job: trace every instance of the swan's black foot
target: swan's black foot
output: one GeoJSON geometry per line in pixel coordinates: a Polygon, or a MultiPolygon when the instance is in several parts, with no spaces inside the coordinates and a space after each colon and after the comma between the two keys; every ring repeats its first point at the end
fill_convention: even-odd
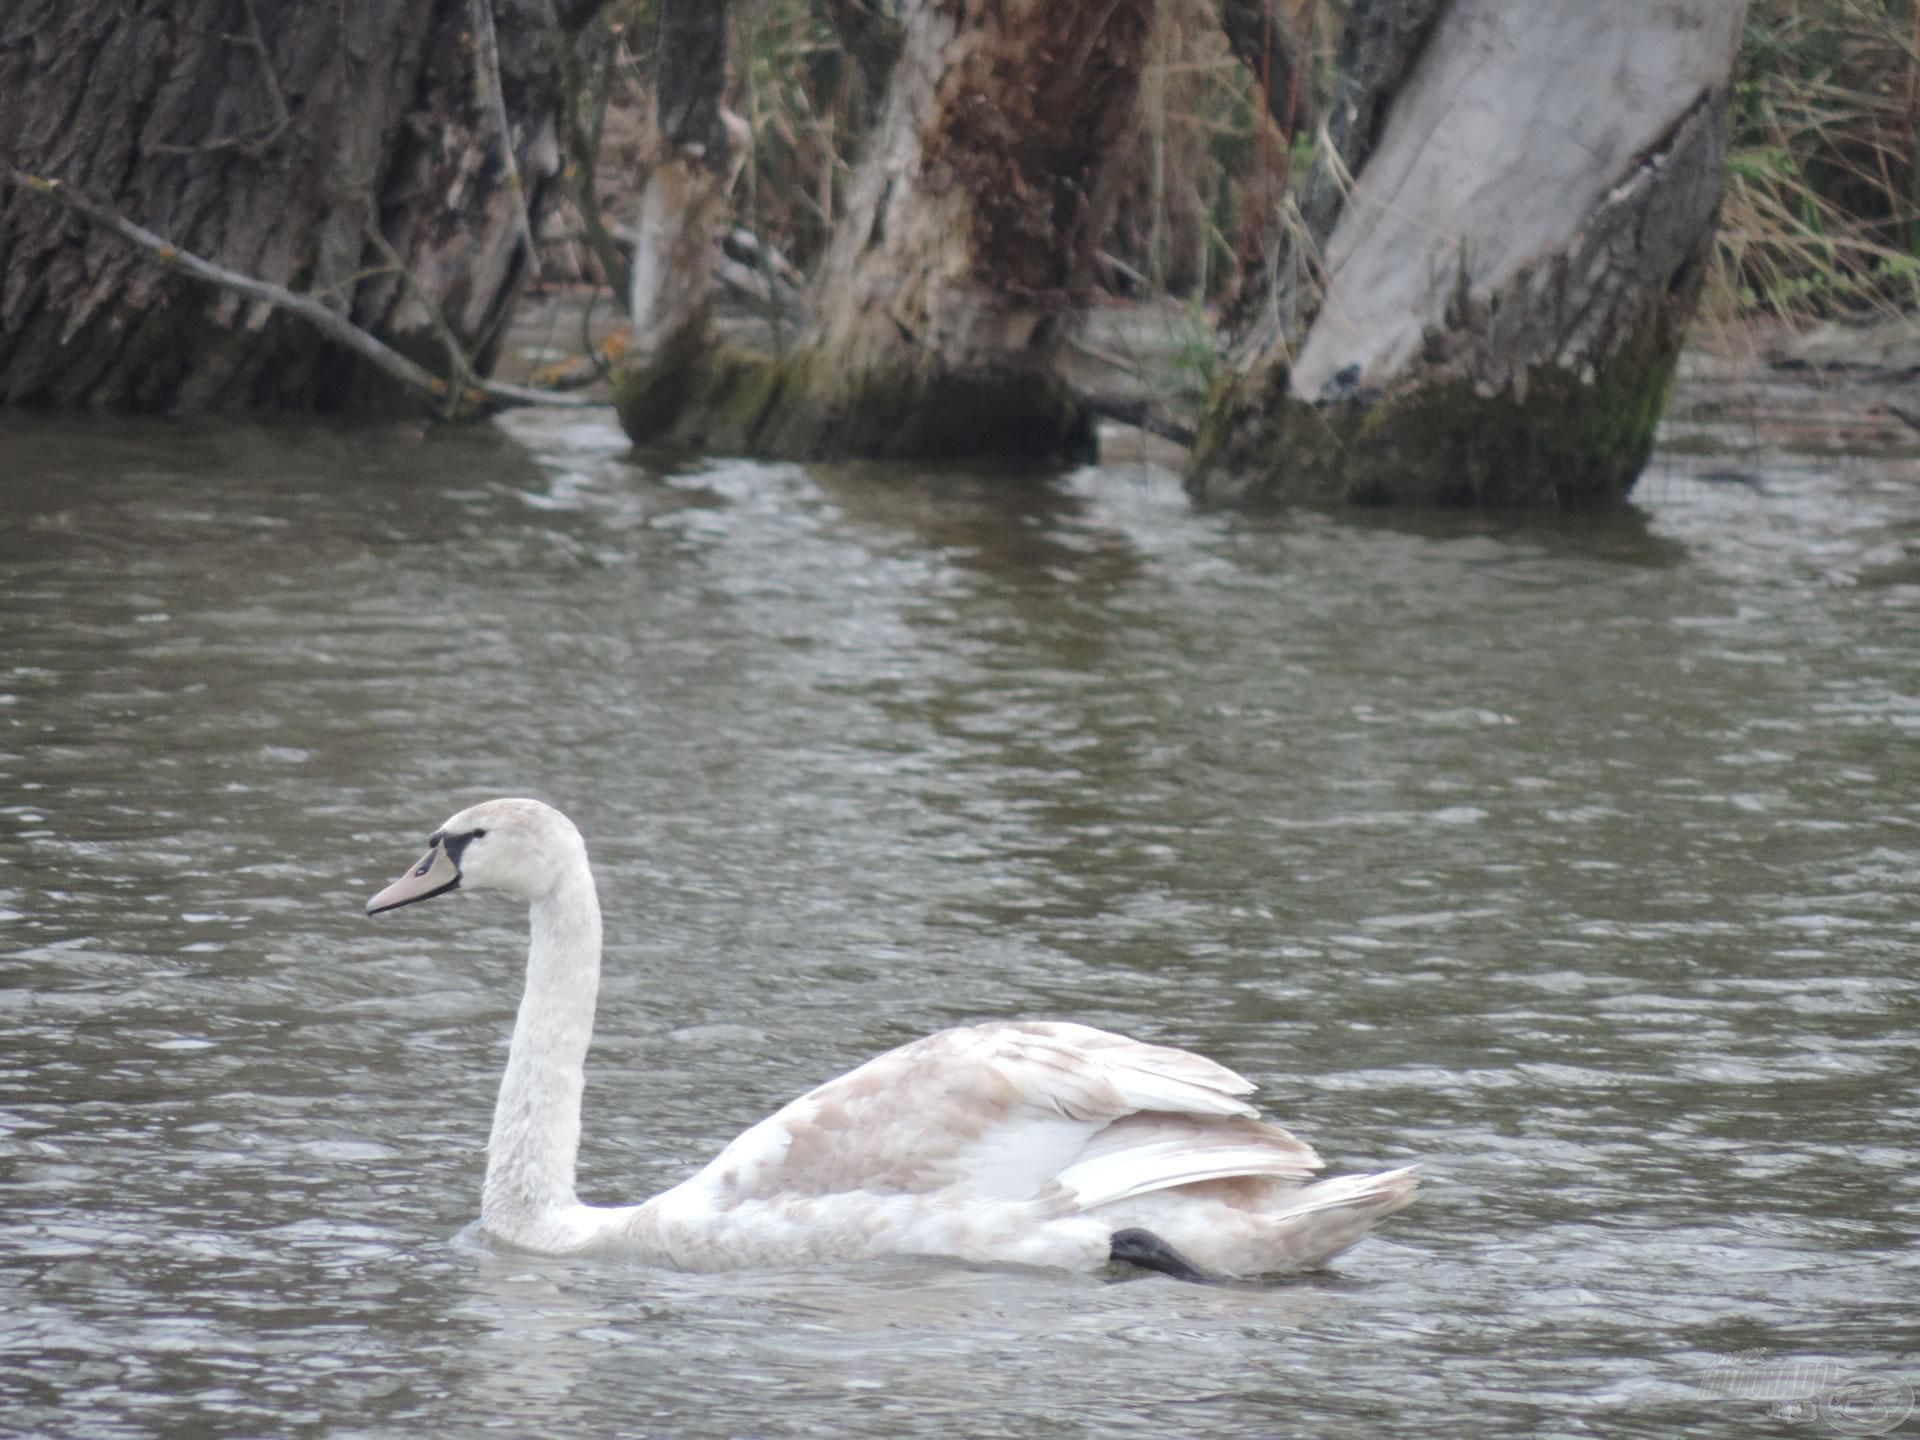
{"type": "Polygon", "coordinates": [[[1157,1271],[1187,1282],[1210,1284],[1222,1283],[1228,1278],[1197,1266],[1155,1233],[1143,1228],[1128,1228],[1116,1232],[1111,1236],[1110,1260],[1157,1271]]]}

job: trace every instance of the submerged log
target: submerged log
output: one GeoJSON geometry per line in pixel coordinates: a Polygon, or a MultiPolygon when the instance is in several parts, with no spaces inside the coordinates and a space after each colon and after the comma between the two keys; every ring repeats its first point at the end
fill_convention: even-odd
{"type": "MultiPolygon", "coordinates": [[[[1325,249],[1326,293],[1242,357],[1202,424],[1188,488],[1202,502],[1455,503],[1574,507],[1622,501],[1644,466],[1701,282],[1719,188],[1728,85],[1745,9],[1743,0],[1642,0],[1600,6],[1580,0],[1457,0],[1442,9],[1410,65],[1386,67],[1385,119],[1325,249]]],[[[1381,7],[1407,11],[1407,0],[1381,0],[1381,7]]]]}
{"type": "Polygon", "coordinates": [[[816,282],[809,329],[786,355],[752,355],[676,327],[682,343],[643,355],[616,378],[616,402],[633,439],[784,456],[1080,458],[1093,448],[1093,416],[1061,375],[1066,323],[1093,289],[1097,236],[1111,205],[1106,164],[1133,107],[1153,8],[1151,0],[927,0],[911,12],[882,113],[816,282]]]}
{"type": "MultiPolygon", "coordinates": [[[[558,167],[559,94],[553,0],[431,0],[360,0],[349,7],[268,5],[258,0],[191,0],[171,6],[128,6],[117,0],[18,0],[0,25],[0,166],[70,187],[127,220],[231,271],[321,299],[354,324],[443,375],[449,337],[485,370],[525,264],[529,216],[536,225],[558,167]]],[[[180,276],[26,184],[0,186],[0,403],[152,410],[260,406],[388,408],[416,402],[361,354],[327,338],[297,314],[180,276]]]]}

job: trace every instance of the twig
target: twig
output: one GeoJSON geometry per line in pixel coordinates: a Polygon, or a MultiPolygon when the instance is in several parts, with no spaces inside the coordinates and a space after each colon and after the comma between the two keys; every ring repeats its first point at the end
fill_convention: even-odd
{"type": "MultiPolygon", "coordinates": [[[[595,287],[582,310],[580,329],[580,339],[583,353],[592,365],[593,379],[611,379],[611,368],[609,360],[603,357],[593,341],[591,330],[593,314],[603,287],[595,287]]],[[[619,287],[614,286],[614,294],[619,295],[619,287]]],[[[562,388],[573,388],[569,385],[562,388]]]]}
{"type": "Polygon", "coordinates": [[[265,43],[253,0],[242,0],[249,32],[240,40],[255,51],[275,117],[274,125],[257,143],[264,145],[276,138],[292,124],[291,115],[272,65],[271,55],[265,43]]]}
{"type": "Polygon", "coordinates": [[[535,370],[533,376],[544,390],[573,391],[613,378],[613,363],[624,350],[630,332],[622,329],[610,336],[604,348],[595,344],[592,335],[593,314],[605,287],[596,285],[590,288],[580,314],[579,342],[581,353],[565,364],[546,365],[535,370]]]}
{"type": "Polygon", "coordinates": [[[1137,288],[1146,290],[1151,284],[1148,276],[1119,258],[1104,250],[1098,250],[1095,257],[1100,263],[1137,288]]]}
{"type": "MultiPolygon", "coordinates": [[[[61,181],[32,175],[10,166],[6,173],[11,181],[48,198],[121,236],[168,268],[302,316],[328,336],[362,356],[382,372],[408,386],[439,398],[449,394],[448,382],[421,367],[313,297],[226,268],[177,247],[61,181]]],[[[509,404],[580,406],[590,403],[578,396],[552,394],[475,378],[462,403],[474,403],[478,396],[497,402],[492,409],[509,404]]]]}
{"type": "Polygon", "coordinates": [[[510,123],[505,109],[497,40],[490,0],[470,0],[476,42],[476,88],[491,111],[491,117],[499,133],[503,162],[530,271],[536,281],[543,277],[531,226],[523,183],[514,152],[510,123]]]}
{"type": "Polygon", "coordinates": [[[630,310],[630,298],[622,281],[627,266],[605,224],[597,193],[597,169],[612,72],[618,46],[609,38],[597,81],[589,92],[582,82],[582,69],[575,52],[578,41],[569,45],[563,57],[562,74],[566,97],[566,133],[571,156],[576,205],[580,212],[584,239],[624,314],[630,310]],[[582,102],[592,113],[591,127],[581,126],[582,102]]]}
{"type": "Polygon", "coordinates": [[[254,51],[274,117],[272,125],[253,135],[229,136],[195,145],[152,143],[145,147],[149,153],[174,154],[212,153],[241,147],[256,156],[288,129],[293,121],[272,64],[271,55],[264,40],[253,0],[242,0],[248,27],[245,35],[226,35],[222,37],[226,43],[244,46],[254,51]]]}
{"type": "MultiPolygon", "coordinates": [[[[365,234],[427,315],[429,323],[442,341],[452,373],[461,388],[472,388],[478,380],[459,341],[440,308],[426,293],[373,220],[369,218],[365,226],[365,234]]],[[[450,391],[447,397],[446,410],[451,419],[458,392],[450,391]]]]}

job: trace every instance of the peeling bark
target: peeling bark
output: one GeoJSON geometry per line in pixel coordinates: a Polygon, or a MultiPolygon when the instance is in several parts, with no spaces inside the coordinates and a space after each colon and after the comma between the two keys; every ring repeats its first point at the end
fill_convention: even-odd
{"type": "Polygon", "coordinates": [[[704,0],[661,0],[655,82],[656,121],[663,148],[647,175],[640,197],[630,278],[631,341],[615,376],[617,401],[624,428],[637,444],[669,440],[714,361],[719,344],[712,328],[712,270],[724,209],[721,185],[728,150],[720,110],[726,76],[725,5],[704,0]]]}
{"type": "Polygon", "coordinates": [[[1588,506],[1622,501],[1644,465],[1700,284],[1718,194],[1728,85],[1745,6],[1732,0],[1672,0],[1593,8],[1580,0],[1544,0],[1522,7],[1491,0],[1453,0],[1391,101],[1384,129],[1327,246],[1328,291],[1297,350],[1274,336],[1216,396],[1201,430],[1188,488],[1209,502],[1388,502],[1588,506]]]}
{"type": "MultiPolygon", "coordinates": [[[[524,266],[522,194],[510,183],[497,123],[478,90],[466,0],[363,0],[351,6],[278,6],[255,0],[126,3],[110,0],[18,0],[0,21],[0,158],[25,172],[71,184],[147,229],[228,269],[327,299],[356,324],[431,367],[440,368],[442,345],[420,294],[430,300],[485,370],[524,266]],[[416,290],[384,270],[374,227],[408,267],[416,290]]],[[[0,402],[149,410],[260,406],[387,408],[414,403],[362,358],[317,334],[304,320],[175,275],[21,186],[0,190],[0,402]]],[[[527,206],[537,222],[557,171],[559,105],[552,0],[491,0],[498,39],[501,93],[527,206]]]]}
{"type": "Polygon", "coordinates": [[[712,253],[723,214],[719,178],[726,169],[727,141],[720,114],[726,75],[725,5],[699,0],[662,0],[656,56],[656,122],[663,147],[642,187],[630,279],[631,367],[651,366],[670,354],[679,366],[695,359],[710,343],[712,253]]]}
{"type": "Polygon", "coordinates": [[[1152,12],[1151,0],[930,0],[913,10],[872,146],[861,164],[816,284],[814,323],[791,356],[772,358],[717,352],[703,374],[685,383],[686,404],[670,416],[656,401],[677,383],[643,369],[630,373],[615,387],[624,420],[635,438],[782,455],[1083,457],[1093,447],[1093,418],[1060,374],[1066,321],[1092,291],[1096,241],[1111,205],[1107,158],[1131,115],[1152,12]]]}

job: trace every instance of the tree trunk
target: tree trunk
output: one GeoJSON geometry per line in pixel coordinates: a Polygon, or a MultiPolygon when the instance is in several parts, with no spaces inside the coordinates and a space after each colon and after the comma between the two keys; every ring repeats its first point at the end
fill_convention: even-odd
{"type": "MultiPolygon", "coordinates": [[[[1325,127],[1295,208],[1270,207],[1263,251],[1267,262],[1248,277],[1233,303],[1234,353],[1237,358],[1257,357],[1281,345],[1297,347],[1304,319],[1317,308],[1323,277],[1321,261],[1353,176],[1361,170],[1377,140],[1381,111],[1398,88],[1447,0],[1365,0],[1353,8],[1339,34],[1334,67],[1339,79],[1325,115],[1325,127]]],[[[1247,0],[1226,0],[1223,21],[1247,6],[1247,0]]],[[[1230,41],[1237,31],[1229,24],[1230,41]]]]}
{"type": "Polygon", "coordinates": [[[726,164],[727,142],[720,112],[726,77],[725,5],[718,0],[660,0],[655,65],[655,110],[662,149],[642,186],[630,278],[631,337],[616,383],[622,422],[637,444],[664,438],[684,411],[717,343],[712,330],[712,255],[724,214],[720,180],[726,164]]]}
{"type": "Polygon", "coordinates": [[[1153,8],[1151,0],[926,0],[910,11],[882,113],[823,264],[814,295],[814,323],[790,356],[750,356],[719,346],[700,356],[678,407],[655,404],[668,385],[654,368],[638,367],[615,385],[623,419],[634,438],[778,455],[1082,457],[1093,448],[1092,417],[1059,372],[1066,322],[1092,290],[1095,243],[1110,204],[1106,159],[1131,116],[1153,8]]]}
{"type": "MultiPolygon", "coordinates": [[[[1745,8],[1743,0],[1451,0],[1410,62],[1382,63],[1393,91],[1370,108],[1386,115],[1325,250],[1325,297],[1278,319],[1209,407],[1188,483],[1202,501],[1458,503],[1581,506],[1622,501],[1645,463],[1702,275],[1718,193],[1727,91],[1745,8]]],[[[1433,14],[1431,0],[1357,4],[1350,24],[1365,26],[1370,8],[1433,14]]],[[[1352,126],[1349,139],[1364,146],[1366,126],[1352,126]]]]}
{"type": "MultiPolygon", "coordinates": [[[[443,342],[422,295],[484,371],[524,266],[522,195],[536,225],[558,167],[559,97],[553,0],[491,0],[501,89],[523,191],[510,178],[470,0],[358,0],[352,5],[281,5],[249,0],[15,0],[0,23],[0,156],[20,170],[77,188],[179,247],[235,271],[319,296],[411,358],[444,373],[443,342]],[[397,253],[411,281],[391,273],[381,239],[397,253]]],[[[0,402],[147,410],[258,406],[391,408],[403,402],[392,382],[297,318],[177,276],[35,193],[0,183],[0,402]]]]}

